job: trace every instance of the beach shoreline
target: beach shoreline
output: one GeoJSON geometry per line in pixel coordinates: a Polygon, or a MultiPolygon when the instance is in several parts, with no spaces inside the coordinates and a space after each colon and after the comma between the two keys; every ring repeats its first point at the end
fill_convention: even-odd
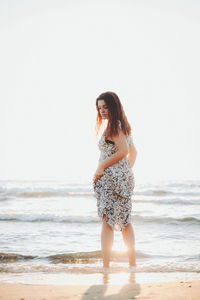
{"type": "Polygon", "coordinates": [[[121,299],[147,299],[200,300],[200,273],[198,247],[199,220],[197,213],[199,207],[200,187],[200,182],[174,182],[157,185],[150,184],[138,186],[134,198],[134,210],[132,221],[134,225],[135,237],[137,270],[135,274],[129,273],[128,258],[122,236],[120,232],[115,233],[113,251],[117,251],[117,255],[111,259],[111,272],[105,276],[102,271],[102,259],[100,251],[100,233],[101,223],[96,214],[96,204],[90,186],[67,185],[59,182],[51,183],[36,182],[33,184],[13,181],[3,183],[0,187],[2,191],[0,195],[1,211],[0,218],[2,226],[0,228],[1,239],[0,260],[0,299],[19,300],[43,299],[47,300],[56,299],[100,299],[110,300],[121,299]]]}
{"type": "Polygon", "coordinates": [[[53,285],[40,285],[12,283],[0,283],[0,300],[49,300],[59,299],[57,300],[66,299],[75,300],[79,299],[83,300],[98,299],[124,299],[136,299],[163,300],[200,300],[200,280],[189,280],[185,281],[164,282],[142,283],[133,283],[113,285],[102,284],[96,285],[62,285],[57,286],[53,285]]]}

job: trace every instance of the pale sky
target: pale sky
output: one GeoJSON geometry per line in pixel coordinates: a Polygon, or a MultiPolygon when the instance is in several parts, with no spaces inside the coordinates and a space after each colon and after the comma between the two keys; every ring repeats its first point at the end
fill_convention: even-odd
{"type": "Polygon", "coordinates": [[[200,180],[200,141],[199,137],[200,127],[200,91],[199,87],[200,77],[200,2],[188,0],[184,1],[153,1],[135,0],[79,1],[73,0],[7,1],[0,1],[0,80],[1,84],[0,93],[0,180],[65,180],[71,183],[90,183],[97,166],[99,155],[95,133],[96,110],[95,99],[100,93],[110,90],[118,94],[133,130],[133,139],[138,152],[137,160],[133,169],[136,182],[156,182],[164,180],[200,180]]]}

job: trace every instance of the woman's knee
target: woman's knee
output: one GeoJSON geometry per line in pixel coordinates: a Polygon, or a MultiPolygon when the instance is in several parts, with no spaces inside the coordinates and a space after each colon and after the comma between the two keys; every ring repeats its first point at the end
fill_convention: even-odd
{"type": "Polygon", "coordinates": [[[112,227],[107,223],[107,215],[104,214],[103,217],[103,221],[102,219],[103,223],[102,221],[104,228],[106,228],[108,230],[109,230],[113,231],[112,227]]]}
{"type": "Polygon", "coordinates": [[[126,233],[126,232],[131,230],[132,226],[129,222],[129,225],[128,223],[122,231],[122,233],[126,233]]]}
{"type": "Polygon", "coordinates": [[[103,220],[107,221],[107,215],[105,213],[103,216],[103,220]]]}

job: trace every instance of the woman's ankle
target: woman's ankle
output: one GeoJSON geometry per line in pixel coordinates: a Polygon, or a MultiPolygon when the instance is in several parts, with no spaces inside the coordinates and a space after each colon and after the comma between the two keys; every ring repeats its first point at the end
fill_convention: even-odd
{"type": "Polygon", "coordinates": [[[135,262],[133,263],[129,263],[129,267],[131,268],[132,267],[136,267],[136,263],[135,262]]]}

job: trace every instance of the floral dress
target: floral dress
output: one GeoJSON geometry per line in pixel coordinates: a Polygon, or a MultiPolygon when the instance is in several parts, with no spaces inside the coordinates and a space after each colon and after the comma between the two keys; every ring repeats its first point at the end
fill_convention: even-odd
{"type": "MultiPolygon", "coordinates": [[[[95,196],[97,200],[98,215],[102,219],[105,214],[106,216],[106,221],[114,230],[118,230],[122,231],[131,221],[132,202],[131,198],[135,184],[134,175],[129,161],[127,157],[126,157],[121,160],[105,169],[103,175],[100,179],[95,182],[93,180],[93,187],[95,196]]],[[[98,146],[100,151],[100,155],[99,162],[101,162],[107,158],[113,155],[117,150],[117,148],[113,141],[107,140],[104,132],[99,141],[98,146]]],[[[132,136],[126,136],[127,142],[129,146],[132,142],[132,136]]],[[[120,121],[119,125],[120,129],[121,127],[120,121]]]]}

